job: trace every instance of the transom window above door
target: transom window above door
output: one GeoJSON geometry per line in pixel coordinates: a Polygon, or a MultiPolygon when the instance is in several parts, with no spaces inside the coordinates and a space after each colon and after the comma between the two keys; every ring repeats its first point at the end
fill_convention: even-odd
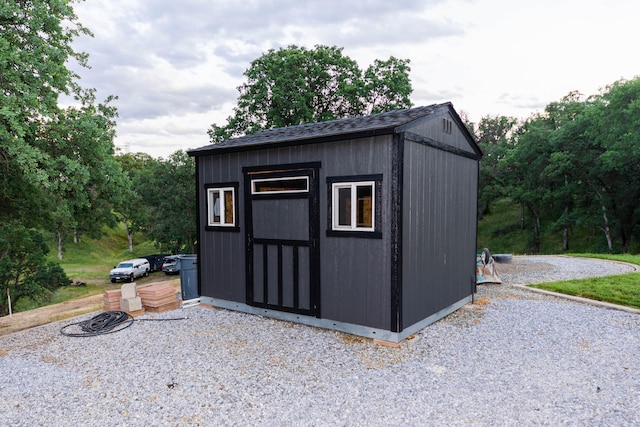
{"type": "Polygon", "coordinates": [[[252,194],[271,194],[294,193],[304,193],[309,191],[309,176],[295,176],[293,177],[263,178],[258,178],[252,179],[251,183],[252,187],[251,188],[252,194]]]}

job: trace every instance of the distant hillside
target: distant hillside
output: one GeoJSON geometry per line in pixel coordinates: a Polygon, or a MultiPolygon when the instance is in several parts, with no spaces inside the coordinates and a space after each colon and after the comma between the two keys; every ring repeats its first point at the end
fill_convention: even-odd
{"type": "MultiPolygon", "coordinates": [[[[521,215],[520,206],[509,199],[504,199],[493,204],[490,215],[485,215],[478,223],[478,249],[489,248],[492,253],[501,253],[524,254],[531,253],[530,245],[531,231],[527,229],[521,230],[521,215]]],[[[569,253],[607,253],[607,248],[603,233],[595,228],[578,228],[570,230],[569,243],[569,253]]],[[[541,254],[562,254],[562,231],[549,231],[548,224],[542,223],[543,231],[541,249],[541,254]]],[[[639,252],[637,241],[630,252],[635,253],[639,252]]]]}
{"type": "MultiPolygon", "coordinates": [[[[128,252],[127,237],[121,224],[115,228],[105,228],[103,237],[99,239],[81,238],[80,242],[75,244],[71,241],[66,242],[64,246],[63,259],[60,263],[67,274],[74,281],[80,280],[86,282],[96,284],[109,284],[109,271],[120,261],[131,258],[158,253],[152,242],[147,240],[144,234],[135,234],[133,253],[128,252]]],[[[55,249],[52,244],[49,256],[50,260],[57,261],[55,249]]]]}

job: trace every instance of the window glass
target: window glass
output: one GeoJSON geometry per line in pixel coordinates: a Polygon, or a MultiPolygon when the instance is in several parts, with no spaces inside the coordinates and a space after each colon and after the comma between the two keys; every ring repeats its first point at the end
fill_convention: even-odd
{"type": "Polygon", "coordinates": [[[373,185],[366,185],[362,186],[360,185],[355,188],[357,188],[357,226],[360,227],[372,228],[373,224],[373,185]]]}
{"type": "Polygon", "coordinates": [[[207,190],[208,198],[208,226],[220,226],[231,227],[235,226],[235,188],[210,188],[207,190]]]}
{"type": "Polygon", "coordinates": [[[338,188],[338,198],[337,202],[338,208],[338,226],[351,226],[351,190],[350,186],[345,188],[338,188]]]}
{"type": "Polygon", "coordinates": [[[225,223],[230,224],[234,224],[234,220],[233,197],[233,191],[229,190],[224,190],[225,210],[225,223]]]}
{"type": "Polygon", "coordinates": [[[213,212],[212,218],[210,222],[215,223],[220,223],[220,215],[221,211],[220,200],[220,195],[218,191],[214,191],[213,193],[212,191],[213,203],[213,212]]]}
{"type": "Polygon", "coordinates": [[[283,178],[261,179],[252,179],[252,194],[267,193],[294,193],[307,192],[309,191],[308,184],[308,177],[287,177],[283,178]]]}
{"type": "Polygon", "coordinates": [[[332,209],[333,223],[333,230],[340,230],[374,231],[374,214],[375,210],[374,205],[374,196],[375,182],[356,182],[352,183],[337,183],[333,184],[333,205],[332,209]]]}

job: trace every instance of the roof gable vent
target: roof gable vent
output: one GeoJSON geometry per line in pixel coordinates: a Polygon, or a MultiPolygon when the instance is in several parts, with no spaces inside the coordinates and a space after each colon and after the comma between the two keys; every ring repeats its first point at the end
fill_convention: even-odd
{"type": "Polygon", "coordinates": [[[452,132],[452,124],[451,120],[447,119],[448,118],[443,118],[442,121],[443,128],[443,132],[447,134],[451,134],[452,132]]]}

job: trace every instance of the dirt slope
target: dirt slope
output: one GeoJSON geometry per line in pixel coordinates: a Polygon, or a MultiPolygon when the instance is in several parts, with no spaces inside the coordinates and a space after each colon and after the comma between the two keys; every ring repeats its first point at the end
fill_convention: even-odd
{"type": "MultiPolygon", "coordinates": [[[[68,301],[58,304],[43,307],[25,312],[15,313],[11,316],[0,317],[0,336],[9,334],[18,331],[45,324],[51,322],[61,320],[96,311],[101,311],[103,308],[103,294],[90,296],[68,301]]],[[[144,280],[143,284],[139,284],[139,288],[159,283],[165,283],[170,284],[176,288],[178,293],[180,290],[180,281],[179,276],[167,276],[163,274],[154,276],[144,280]]]]}

